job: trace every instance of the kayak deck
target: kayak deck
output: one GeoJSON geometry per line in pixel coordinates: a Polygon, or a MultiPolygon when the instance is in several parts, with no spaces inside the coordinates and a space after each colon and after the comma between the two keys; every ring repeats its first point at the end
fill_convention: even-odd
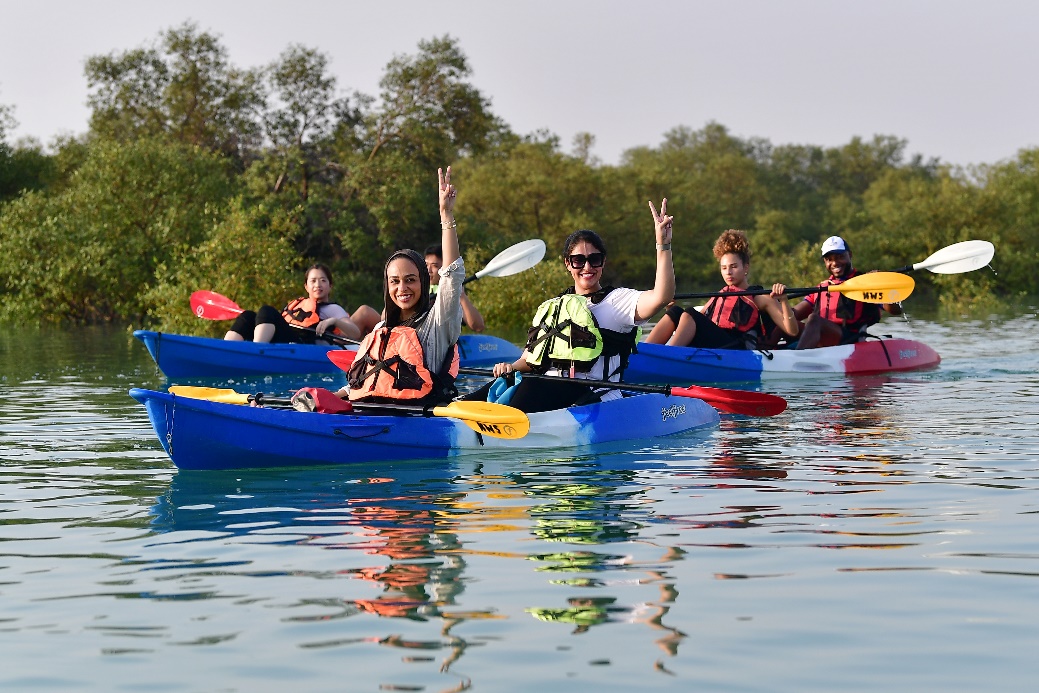
{"type": "MultiPolygon", "coordinates": [[[[319,373],[341,373],[340,369],[328,360],[327,353],[334,350],[356,350],[356,346],[342,346],[319,344],[268,344],[164,333],[147,330],[137,330],[132,334],[143,343],[162,372],[169,378],[198,378],[319,373]]],[[[462,367],[486,367],[501,361],[512,361],[519,357],[521,350],[516,346],[498,337],[466,334],[460,337],[458,343],[462,367]]]]}
{"type": "Polygon", "coordinates": [[[580,407],[530,414],[531,432],[523,438],[510,440],[480,436],[460,421],[442,417],[327,414],[229,404],[177,396],[170,393],[134,388],[129,394],[143,404],[160,443],[175,465],[182,469],[223,469],[360,463],[454,457],[460,455],[512,449],[551,449],[581,447],[602,443],[653,438],[716,425],[720,419],[716,411],[702,400],[653,394],[638,395],[580,407]]]}
{"type": "Polygon", "coordinates": [[[643,343],[638,344],[638,353],[632,355],[624,378],[632,382],[655,383],[694,382],[702,383],[753,382],[774,378],[813,377],[821,375],[859,375],[916,370],[937,367],[942,359],[935,351],[923,343],[905,339],[886,339],[861,342],[854,344],[799,350],[786,349],[770,351],[710,349],[695,347],[680,347],[643,343]]]}

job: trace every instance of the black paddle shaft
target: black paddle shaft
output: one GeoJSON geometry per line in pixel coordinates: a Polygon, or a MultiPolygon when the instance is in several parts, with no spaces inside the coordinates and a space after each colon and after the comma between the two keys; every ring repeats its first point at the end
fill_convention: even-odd
{"type": "MultiPolygon", "coordinates": [[[[569,381],[574,385],[589,386],[595,388],[603,388],[639,392],[655,393],[669,395],[671,394],[671,385],[658,386],[578,378],[571,378],[542,374],[519,372],[523,378],[540,379],[556,381],[569,381]]],[[[463,368],[458,369],[460,374],[488,376],[493,376],[493,370],[474,368],[463,368]]]]}

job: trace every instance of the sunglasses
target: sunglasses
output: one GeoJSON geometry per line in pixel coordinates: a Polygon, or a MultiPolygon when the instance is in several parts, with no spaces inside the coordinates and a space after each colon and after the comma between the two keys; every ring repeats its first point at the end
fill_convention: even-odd
{"type": "Polygon", "coordinates": [[[597,252],[588,255],[580,254],[573,254],[566,257],[567,263],[572,267],[576,269],[582,269],[587,261],[593,268],[598,268],[603,266],[605,258],[605,253],[597,252]]]}

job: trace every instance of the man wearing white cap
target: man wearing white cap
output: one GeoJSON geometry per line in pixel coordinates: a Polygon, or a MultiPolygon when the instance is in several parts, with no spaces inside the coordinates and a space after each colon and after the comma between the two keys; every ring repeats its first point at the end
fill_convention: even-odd
{"type": "MultiPolygon", "coordinates": [[[[823,292],[818,294],[810,294],[794,308],[795,318],[806,321],[798,342],[797,349],[804,349],[841,344],[849,344],[865,339],[867,327],[880,321],[880,308],[893,315],[902,315],[902,310],[898,304],[877,305],[855,301],[838,292],[823,292]]],[[[859,274],[853,267],[851,249],[841,236],[831,236],[824,241],[821,249],[823,261],[830,274],[829,278],[819,283],[820,287],[839,284],[859,274]]]]}

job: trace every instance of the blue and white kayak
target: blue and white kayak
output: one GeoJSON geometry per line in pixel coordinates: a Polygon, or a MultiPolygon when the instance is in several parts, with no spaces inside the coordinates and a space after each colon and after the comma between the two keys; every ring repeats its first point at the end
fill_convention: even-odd
{"type": "Polygon", "coordinates": [[[786,349],[770,351],[713,349],[638,343],[638,353],[631,355],[624,377],[626,381],[644,383],[704,383],[755,382],[775,378],[808,377],[823,375],[861,375],[932,368],[941,362],[940,356],[927,345],[908,339],[883,339],[844,345],[801,350],[786,349]]]}
{"type": "Polygon", "coordinates": [[[444,458],[509,450],[570,448],[671,435],[718,424],[718,412],[700,399],[643,394],[567,409],[529,414],[530,432],[522,438],[512,440],[480,436],[458,419],[436,417],[350,414],[329,414],[231,404],[179,396],[170,393],[134,388],[129,394],[143,404],[160,443],[175,465],[182,469],[223,469],[366,463],[384,461],[444,458]]]}
{"type": "MultiPolygon", "coordinates": [[[[238,341],[138,330],[133,333],[146,347],[160,369],[169,378],[197,378],[316,373],[341,373],[340,369],[329,361],[326,355],[330,350],[353,349],[357,348],[318,344],[270,344],[238,341]]],[[[503,339],[494,336],[464,334],[458,340],[462,367],[487,367],[502,361],[514,361],[521,353],[520,348],[503,339]]]]}

